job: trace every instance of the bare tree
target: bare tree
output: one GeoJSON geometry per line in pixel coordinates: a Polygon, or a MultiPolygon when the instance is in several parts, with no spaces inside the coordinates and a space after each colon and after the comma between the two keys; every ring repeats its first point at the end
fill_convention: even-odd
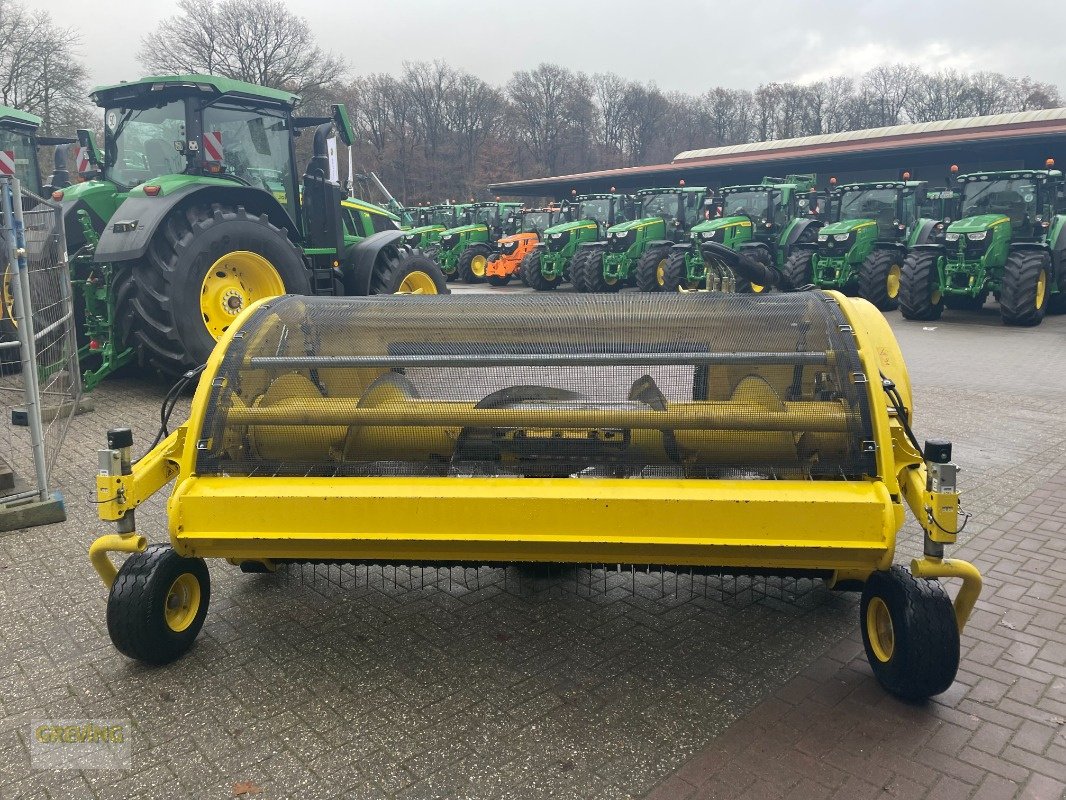
{"type": "Polygon", "coordinates": [[[921,76],[921,72],[916,66],[908,64],[887,64],[876,67],[865,74],[862,80],[862,90],[867,100],[870,126],[895,125],[902,121],[902,114],[915,85],[921,76]]]}
{"type": "Polygon", "coordinates": [[[42,133],[55,135],[87,124],[89,115],[86,93],[87,72],[74,53],[79,41],[76,31],[58,26],[47,11],[30,12],[11,0],[0,0],[0,103],[42,116],[42,133]]]}
{"type": "Polygon", "coordinates": [[[515,132],[534,159],[542,168],[554,173],[561,162],[563,146],[571,142],[571,136],[575,129],[583,127],[591,128],[592,108],[590,93],[583,91],[587,79],[555,64],[542,64],[533,70],[516,72],[507,86],[513,105],[513,112],[519,123],[515,132]]]}
{"type": "Polygon", "coordinates": [[[310,96],[341,78],[347,70],[343,59],[325,52],[318,46],[307,22],[294,14],[279,0],[179,0],[177,14],[161,22],[154,31],[143,39],[138,58],[145,70],[157,73],[206,73],[288,90],[298,94],[310,96]]]}

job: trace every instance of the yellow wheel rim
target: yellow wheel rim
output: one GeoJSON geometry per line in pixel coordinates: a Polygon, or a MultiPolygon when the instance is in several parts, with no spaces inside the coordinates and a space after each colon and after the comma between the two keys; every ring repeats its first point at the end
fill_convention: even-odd
{"type": "Polygon", "coordinates": [[[659,263],[656,269],[656,281],[659,286],[665,286],[665,274],[666,260],[662,259],[659,263]]]}
{"type": "Polygon", "coordinates": [[[762,285],[751,283],[751,289],[753,293],[761,293],[765,291],[765,287],[762,285]]]}
{"type": "Polygon", "coordinates": [[[866,616],[866,626],[868,639],[875,656],[880,662],[885,663],[890,661],[894,652],[894,630],[891,615],[885,602],[879,597],[873,597],[868,606],[866,616]]]}
{"type": "Polygon", "coordinates": [[[471,259],[470,268],[472,274],[477,277],[484,277],[486,274],[488,260],[485,256],[480,254],[475,256],[471,259]]]}
{"type": "Polygon", "coordinates": [[[930,298],[933,305],[936,305],[940,303],[942,299],[942,293],[938,288],[934,288],[930,298]]]}
{"type": "Polygon", "coordinates": [[[14,312],[14,303],[12,281],[12,272],[10,266],[4,272],[2,281],[0,281],[0,318],[6,317],[15,325],[14,312]]]}
{"type": "Polygon", "coordinates": [[[890,299],[894,299],[899,295],[901,270],[898,265],[892,265],[889,270],[886,283],[887,294],[890,299]]]}
{"type": "Polygon", "coordinates": [[[430,275],[423,271],[413,271],[403,278],[403,280],[397,290],[396,294],[438,294],[437,288],[435,283],[430,275]]]}
{"type": "Polygon", "coordinates": [[[173,632],[181,632],[185,630],[191,625],[199,610],[201,599],[201,590],[199,580],[191,573],[183,573],[177,577],[171,585],[166,596],[164,611],[166,624],[173,632]]]}
{"type": "Polygon", "coordinates": [[[1047,271],[1041,270],[1038,276],[1036,290],[1035,307],[1039,309],[1043,307],[1046,295],[1047,283],[1047,271]]]}
{"type": "Polygon", "coordinates": [[[279,273],[267,259],[256,253],[248,251],[234,251],[219,258],[208,271],[202,283],[200,301],[202,317],[209,333],[217,340],[224,334],[239,313],[256,301],[285,293],[285,285],[279,273]]]}

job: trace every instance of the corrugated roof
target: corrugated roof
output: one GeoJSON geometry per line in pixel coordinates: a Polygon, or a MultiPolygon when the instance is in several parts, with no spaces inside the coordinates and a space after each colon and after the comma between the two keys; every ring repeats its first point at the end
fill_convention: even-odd
{"type": "Polygon", "coordinates": [[[786,149],[807,148],[829,145],[960,130],[970,130],[982,128],[995,128],[1039,122],[1066,120],[1066,108],[1049,109],[972,117],[884,127],[810,136],[689,150],[676,155],[671,163],[712,158],[723,156],[786,149]]]}

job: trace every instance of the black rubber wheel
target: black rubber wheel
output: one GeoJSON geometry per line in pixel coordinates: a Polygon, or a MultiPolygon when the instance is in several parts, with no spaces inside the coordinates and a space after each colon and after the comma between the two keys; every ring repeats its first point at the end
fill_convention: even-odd
{"type": "Polygon", "coordinates": [[[858,280],[858,294],[875,305],[880,311],[891,311],[898,308],[902,267],[898,252],[890,249],[882,248],[872,250],[860,266],[858,280]]]}
{"type": "Polygon", "coordinates": [[[126,656],[147,664],[156,665],[172,662],[189,650],[201,629],[207,612],[210,599],[210,580],[206,564],[202,558],[186,558],[178,555],[169,544],[152,544],[144,552],[131,555],[121,567],[109,593],[106,616],[109,635],[116,648],[126,656]]]}
{"type": "Polygon", "coordinates": [[[611,283],[607,281],[604,274],[603,258],[605,250],[599,247],[585,248],[586,253],[582,263],[584,291],[596,293],[611,293],[620,290],[624,284],[624,280],[620,278],[611,283]]]}
{"type": "Polygon", "coordinates": [[[939,319],[943,313],[944,301],[940,286],[938,267],[939,253],[935,251],[917,250],[908,254],[904,261],[900,279],[899,307],[904,318],[911,320],[930,321],[939,319]]]}
{"type": "Polygon", "coordinates": [[[1047,251],[1020,250],[1009,253],[1002,280],[999,297],[1001,317],[1004,324],[1015,326],[1034,326],[1041,323],[1047,310],[1048,299],[1051,293],[1053,276],[1050,255],[1047,251]]]}
{"type": "MultiPolygon", "coordinates": [[[[225,255],[250,252],[273,268],[283,285],[284,293],[310,294],[309,276],[299,249],[265,215],[253,216],[240,207],[232,208],[216,204],[209,208],[197,206],[172,212],[157,229],[143,258],[119,265],[113,280],[118,331],[122,341],[134,348],[139,363],[170,375],[179,375],[206,362],[216,342],[201,302],[207,275],[214,267],[226,268],[225,255]]],[[[212,308],[214,328],[227,327],[226,321],[259,297],[256,293],[234,291],[232,306],[212,308]]]]}
{"type": "Polygon", "coordinates": [[[541,252],[535,249],[524,257],[520,268],[524,275],[527,285],[537,291],[547,291],[555,289],[561,281],[558,277],[549,278],[544,275],[541,269],[541,252]]]}
{"type": "Polygon", "coordinates": [[[457,265],[457,275],[462,282],[469,284],[480,283],[485,280],[485,269],[492,251],[487,243],[475,243],[466,248],[460,256],[457,265]]]}
{"type": "MultiPolygon", "coordinates": [[[[764,247],[746,247],[741,249],[740,252],[749,257],[757,261],[767,267],[773,267],[773,260],[768,250],[764,247]]],[[[757,286],[745,278],[736,275],[736,293],[760,294],[767,292],[767,287],[757,286]]]]}
{"type": "Polygon", "coordinates": [[[814,252],[809,249],[798,249],[791,254],[785,262],[782,270],[785,280],[789,282],[794,289],[813,284],[812,260],[814,252]]]}
{"type": "Polygon", "coordinates": [[[887,571],[873,572],[864,586],[860,606],[860,625],[867,657],[876,678],[890,693],[907,700],[923,700],[946,691],[955,680],[960,658],[960,636],[951,600],[939,581],[915,577],[903,566],[895,565],[887,571]]]}
{"type": "Polygon", "coordinates": [[[700,282],[688,280],[687,265],[687,252],[680,250],[669,252],[664,269],[664,278],[661,290],[668,293],[676,293],[682,288],[690,290],[699,288],[700,282]]]}
{"type": "Polygon", "coordinates": [[[370,295],[389,294],[450,294],[449,288],[438,264],[424,255],[416,253],[409,253],[403,250],[395,251],[385,247],[378,257],[371,280],[370,295]]]}
{"type": "Polygon", "coordinates": [[[670,254],[670,249],[665,247],[657,247],[647,250],[638,260],[635,272],[635,282],[638,289],[644,292],[658,292],[664,290],[665,277],[667,261],[670,254]]]}

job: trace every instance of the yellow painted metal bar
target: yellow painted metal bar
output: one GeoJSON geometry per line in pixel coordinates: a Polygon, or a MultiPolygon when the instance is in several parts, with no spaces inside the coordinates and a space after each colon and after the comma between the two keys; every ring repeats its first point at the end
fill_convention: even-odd
{"type": "Polygon", "coordinates": [[[981,591],[983,583],[980,573],[974,565],[964,560],[952,559],[939,559],[926,556],[919,559],[913,559],[911,565],[912,574],[924,578],[961,578],[962,585],[954,601],[954,609],[958,628],[961,633],[967,623],[981,591]]]}
{"type": "Polygon", "coordinates": [[[134,533],[128,534],[109,534],[97,538],[89,547],[89,558],[92,565],[107,588],[111,587],[117,575],[117,570],[107,554],[111,552],[119,552],[128,553],[143,552],[147,546],[147,540],[144,536],[134,533]]]}
{"type": "Polygon", "coordinates": [[[180,482],[171,501],[171,539],[183,553],[220,557],[430,559],[624,562],[816,569],[877,569],[891,562],[890,544],[898,523],[884,485],[877,481],[701,481],[677,479],[389,478],[201,477],[180,482]]]}
{"type": "Polygon", "coordinates": [[[473,404],[425,401],[396,402],[374,407],[359,407],[359,398],[296,398],[265,407],[231,407],[227,417],[229,425],[380,426],[407,427],[500,427],[557,429],[614,428],[650,429],[844,432],[848,430],[848,410],[839,402],[785,402],[785,411],[768,410],[764,404],[733,401],[714,401],[671,405],[664,411],[638,409],[557,407],[533,408],[475,408],[473,404]]]}
{"type": "Polygon", "coordinates": [[[133,465],[132,475],[97,475],[97,507],[99,519],[106,521],[118,521],[129,511],[134,509],[174,479],[178,473],[178,462],[185,442],[186,426],[181,426],[133,465]]]}

